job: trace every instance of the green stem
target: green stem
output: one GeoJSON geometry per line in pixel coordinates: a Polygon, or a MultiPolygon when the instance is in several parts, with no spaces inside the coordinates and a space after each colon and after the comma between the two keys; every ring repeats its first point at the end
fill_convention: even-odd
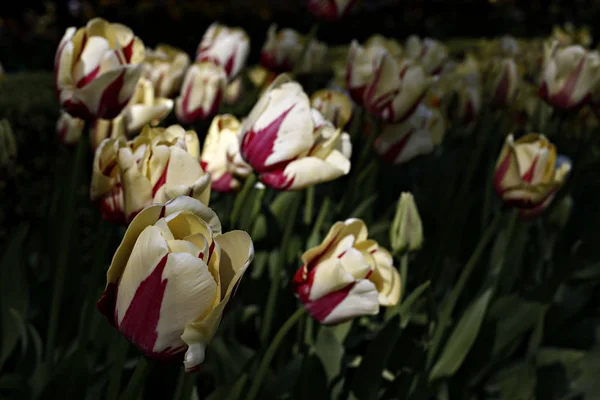
{"type": "Polygon", "coordinates": [[[408,251],[401,256],[400,277],[401,275],[401,289],[400,296],[401,296],[400,300],[401,302],[402,298],[406,292],[406,288],[408,280],[408,251]]]}
{"type": "Polygon", "coordinates": [[[492,222],[482,236],[476,248],[468,261],[459,278],[448,300],[444,305],[440,313],[440,317],[436,326],[432,343],[428,356],[428,366],[431,366],[434,357],[437,352],[444,333],[457,302],[469,278],[487,246],[493,237],[502,219],[502,213],[498,213],[492,222]]]}
{"type": "Polygon", "coordinates": [[[281,269],[285,269],[287,262],[287,251],[294,229],[297,214],[300,202],[298,197],[292,198],[291,208],[289,212],[289,219],[286,224],[281,244],[279,251],[278,263],[275,267],[275,272],[272,278],[268,295],[263,322],[261,327],[260,336],[262,343],[266,343],[268,339],[272,322],[275,312],[278,294],[280,288],[281,274],[281,269]]]}
{"type": "Polygon", "coordinates": [[[182,370],[179,377],[175,393],[172,400],[190,400],[195,384],[195,375],[186,373],[182,370]]]}
{"type": "Polygon", "coordinates": [[[326,196],[322,204],[318,215],[310,235],[307,240],[306,248],[311,248],[317,245],[320,239],[320,231],[326,217],[329,211],[330,201],[329,196],[326,196]]]}
{"type": "Polygon", "coordinates": [[[288,319],[282,326],[267,349],[260,363],[255,377],[254,378],[248,394],[245,400],[254,400],[258,394],[263,380],[267,372],[269,366],[279,346],[286,335],[289,331],[305,314],[305,309],[301,306],[288,319]]]}
{"type": "Polygon", "coordinates": [[[246,180],[244,185],[240,193],[236,197],[235,201],[231,215],[231,222],[230,220],[231,227],[235,227],[238,222],[240,215],[241,211],[243,208],[250,192],[254,186],[256,181],[256,175],[251,174],[246,180]]]}
{"type": "Polygon", "coordinates": [[[129,345],[127,341],[121,336],[120,332],[115,332],[115,340],[112,341],[111,345],[112,349],[111,360],[112,365],[109,377],[109,380],[107,392],[107,400],[117,400],[119,397],[123,369],[126,358],[129,345]]]}
{"type": "Polygon", "coordinates": [[[306,225],[310,225],[312,221],[313,217],[314,199],[314,186],[310,186],[306,191],[306,201],[304,211],[304,224],[306,225]]]}
{"type": "Polygon", "coordinates": [[[138,363],[134,372],[123,394],[119,399],[122,400],[133,400],[138,399],[143,391],[146,378],[151,368],[150,362],[143,356],[138,363]]]}
{"type": "Polygon", "coordinates": [[[291,71],[291,76],[296,77],[300,72],[311,45],[317,34],[319,26],[316,22],[311,28],[305,39],[299,58],[297,59],[292,72],[291,71]]]}
{"type": "Polygon", "coordinates": [[[79,140],[71,169],[71,175],[69,179],[63,213],[63,223],[61,231],[61,240],[59,246],[56,268],[54,277],[53,290],[51,301],[47,341],[46,346],[46,362],[53,363],[52,356],[54,349],[59,320],[60,309],[69,259],[71,254],[70,247],[77,208],[75,207],[76,199],[77,186],[80,180],[83,164],[88,143],[84,134],[79,140]]]}

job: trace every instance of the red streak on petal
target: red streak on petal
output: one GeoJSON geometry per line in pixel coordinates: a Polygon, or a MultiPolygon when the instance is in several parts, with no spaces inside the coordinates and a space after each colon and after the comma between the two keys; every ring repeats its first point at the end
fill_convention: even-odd
{"type": "Polygon", "coordinates": [[[109,322],[112,326],[116,327],[115,320],[115,308],[116,304],[117,284],[115,283],[108,283],[105,289],[100,298],[97,302],[96,306],[98,310],[102,315],[106,317],[109,322]]]}
{"type": "Polygon", "coordinates": [[[167,163],[160,177],[153,187],[152,192],[153,197],[157,195],[156,194],[161,187],[166,183],[168,170],[169,165],[169,161],[167,161],[167,163]]]}
{"type": "Polygon", "coordinates": [[[393,164],[402,152],[403,151],[414,132],[414,130],[411,130],[403,137],[398,141],[388,148],[388,150],[383,153],[380,153],[381,158],[385,161],[393,164]]]}
{"type": "Polygon", "coordinates": [[[549,97],[547,87],[544,83],[539,93],[544,97],[548,103],[554,107],[565,110],[575,110],[581,107],[590,101],[592,95],[588,94],[585,97],[576,103],[572,96],[582,71],[586,58],[587,57],[583,57],[574,71],[572,71],[564,85],[559,92],[549,97]]]}
{"type": "Polygon", "coordinates": [[[209,249],[209,256],[207,262],[209,262],[212,257],[215,245],[214,239],[210,244],[209,249]]]}
{"type": "Polygon", "coordinates": [[[284,174],[284,170],[279,170],[277,171],[267,172],[259,175],[259,178],[262,183],[271,188],[279,190],[288,190],[292,185],[296,177],[290,177],[284,174]]]}
{"type": "Polygon", "coordinates": [[[121,206],[124,202],[123,196],[123,192],[121,184],[117,184],[112,191],[107,193],[100,202],[100,208],[103,218],[108,221],[113,223],[122,225],[126,225],[126,218],[123,210],[121,206]]]}
{"type": "Polygon", "coordinates": [[[120,75],[111,83],[105,89],[100,100],[96,117],[104,119],[114,119],[123,109],[128,104],[130,97],[122,101],[119,100],[120,94],[124,84],[125,75],[125,71],[122,71],[120,75]]]}
{"type": "Polygon", "coordinates": [[[229,173],[224,173],[219,179],[213,180],[211,184],[211,188],[216,192],[224,193],[228,193],[233,191],[232,183],[234,182],[233,176],[229,173]]]}
{"type": "Polygon", "coordinates": [[[236,55],[238,50],[238,46],[236,45],[226,62],[224,66],[224,68],[228,77],[231,77],[233,71],[235,60],[236,55]]]}
{"type": "Polygon", "coordinates": [[[205,161],[200,161],[201,168],[202,168],[205,172],[208,166],[208,163],[205,161]]]}
{"type": "Polygon", "coordinates": [[[493,100],[494,103],[498,105],[507,105],[509,101],[509,81],[508,68],[505,68],[499,85],[496,89],[493,100]]]}
{"type": "Polygon", "coordinates": [[[305,302],[304,305],[313,318],[322,323],[331,313],[348,295],[351,289],[354,287],[355,283],[351,283],[342,289],[328,294],[312,302],[305,302]]]}
{"type": "Polygon", "coordinates": [[[131,41],[130,41],[128,45],[122,48],[123,54],[125,57],[127,63],[131,62],[131,60],[133,53],[133,48],[135,40],[135,37],[133,37],[131,41]]]}
{"type": "Polygon", "coordinates": [[[532,183],[532,181],[535,169],[539,159],[539,155],[536,155],[531,166],[530,167],[523,176],[522,179],[523,181],[528,183],[532,183]]]}
{"type": "Polygon", "coordinates": [[[76,87],[78,88],[82,88],[84,87],[92,81],[98,76],[100,69],[100,65],[99,65],[95,68],[89,73],[83,77],[77,82],[76,87]]]}
{"type": "Polygon", "coordinates": [[[180,122],[187,124],[193,123],[200,119],[205,119],[216,113],[221,102],[221,99],[223,94],[221,90],[218,91],[209,110],[205,111],[203,107],[201,106],[194,110],[190,110],[190,100],[192,91],[194,87],[194,82],[195,78],[192,78],[185,90],[182,103],[182,111],[177,116],[180,122]]]}

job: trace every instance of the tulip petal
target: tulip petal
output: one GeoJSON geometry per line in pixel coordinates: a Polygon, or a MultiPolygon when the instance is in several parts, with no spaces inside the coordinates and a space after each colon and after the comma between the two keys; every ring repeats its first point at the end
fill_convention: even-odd
{"type": "Polygon", "coordinates": [[[222,231],[220,220],[214,211],[198,200],[187,196],[180,196],[171,200],[165,204],[165,217],[180,211],[188,211],[194,214],[208,223],[213,235],[220,235],[222,231]]]}
{"type": "Polygon", "coordinates": [[[316,301],[305,304],[308,311],[315,319],[323,324],[335,324],[340,323],[357,316],[368,315],[375,315],[379,312],[378,293],[374,284],[368,280],[361,280],[353,284],[349,285],[343,290],[334,292],[316,301]]]}

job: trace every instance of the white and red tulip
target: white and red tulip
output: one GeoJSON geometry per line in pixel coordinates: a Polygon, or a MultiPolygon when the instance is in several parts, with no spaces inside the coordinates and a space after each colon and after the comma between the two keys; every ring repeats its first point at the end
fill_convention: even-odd
{"type": "Polygon", "coordinates": [[[334,127],[324,119],[318,111],[311,108],[309,99],[299,84],[290,80],[287,75],[280,75],[261,97],[243,124],[240,134],[241,154],[245,161],[250,164],[262,182],[269,187],[284,190],[302,189],[316,184],[333,180],[347,174],[350,168],[351,145],[349,135],[334,127]]]}
{"type": "Polygon", "coordinates": [[[186,196],[180,196],[164,204],[154,204],[142,210],[130,224],[120,245],[116,251],[107,274],[107,286],[97,304],[98,309],[123,336],[139,348],[142,353],[149,358],[164,361],[183,358],[186,373],[197,371],[205,356],[205,350],[218,328],[225,308],[233,296],[254,254],[253,244],[249,235],[243,231],[222,232],[221,224],[216,214],[200,201],[186,196]]]}
{"type": "Polygon", "coordinates": [[[421,63],[428,74],[433,75],[439,74],[448,58],[448,51],[445,45],[436,40],[429,38],[420,39],[419,37],[413,35],[406,41],[405,52],[406,57],[414,61],[421,63]]]}
{"type": "Polygon", "coordinates": [[[250,49],[250,39],[246,32],[240,28],[231,28],[214,22],[206,31],[198,47],[196,55],[196,62],[211,62],[224,68],[225,72],[230,80],[237,76],[245,65],[250,49]]]}
{"type": "Polygon", "coordinates": [[[322,114],[324,118],[330,122],[336,127],[343,129],[350,120],[351,121],[353,108],[351,99],[343,92],[327,89],[323,89],[314,93],[311,97],[311,107],[317,110],[322,114]]]}
{"type": "Polygon", "coordinates": [[[368,231],[363,221],[356,219],[350,219],[343,222],[338,222],[333,225],[324,241],[319,245],[305,252],[302,256],[303,264],[297,272],[292,282],[292,289],[314,319],[323,324],[337,324],[359,316],[378,314],[380,306],[393,306],[399,301],[401,290],[401,276],[393,265],[393,258],[387,250],[379,246],[376,241],[368,239],[368,231]]]}
{"type": "Polygon", "coordinates": [[[346,86],[353,100],[362,105],[365,91],[368,85],[372,80],[375,70],[379,65],[385,49],[376,42],[369,46],[362,47],[355,39],[351,44],[348,55],[345,74],[346,86]]]}
{"type": "Polygon", "coordinates": [[[73,27],[68,28],[59,45],[55,58],[55,80],[57,92],[61,106],[72,116],[88,120],[99,118],[111,119],[117,116],[127,104],[134,92],[136,84],[141,74],[145,51],[143,43],[126,26],[119,24],[112,24],[100,18],[94,18],[88,22],[86,26],[77,30],[73,27]]]}
{"type": "Polygon", "coordinates": [[[517,65],[514,59],[507,57],[505,58],[497,58],[492,60],[488,72],[486,79],[488,82],[488,94],[491,99],[491,103],[497,106],[505,107],[511,104],[517,97],[520,79],[519,78],[517,65]]]}
{"type": "Polygon", "coordinates": [[[168,45],[160,44],[153,50],[147,50],[146,58],[144,62],[143,76],[151,81],[157,97],[172,98],[178,94],[186,72],[190,65],[190,57],[183,51],[168,45]]]}
{"type": "Polygon", "coordinates": [[[225,71],[222,67],[211,62],[203,62],[201,63],[194,63],[188,70],[183,83],[180,95],[176,100],[175,108],[176,116],[181,123],[189,124],[209,118],[216,114],[219,108],[225,92],[227,81],[227,77],[225,71]]]}
{"type": "Polygon", "coordinates": [[[56,128],[59,139],[65,144],[70,145],[74,144],[78,142],[82,134],[85,125],[85,121],[81,119],[73,117],[69,114],[63,111],[60,116],[57,122],[56,128]]]}

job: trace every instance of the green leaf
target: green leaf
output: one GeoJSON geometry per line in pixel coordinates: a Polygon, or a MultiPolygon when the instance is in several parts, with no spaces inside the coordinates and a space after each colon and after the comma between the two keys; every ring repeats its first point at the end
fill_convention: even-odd
{"type": "Polygon", "coordinates": [[[493,293],[491,287],[470,304],[464,313],[456,326],[444,348],[440,357],[433,367],[429,377],[430,381],[441,378],[451,376],[459,369],[474,343],[478,335],[493,293]]]}
{"type": "Polygon", "coordinates": [[[259,279],[262,275],[266,265],[269,257],[269,253],[265,251],[258,251],[255,255],[254,262],[253,260],[251,271],[251,275],[252,279],[259,279]]]}
{"type": "Polygon", "coordinates": [[[534,393],[536,382],[536,372],[535,368],[531,363],[523,362],[504,369],[497,374],[494,380],[498,385],[500,389],[500,400],[529,400],[534,398],[534,393]]]}
{"type": "Polygon", "coordinates": [[[368,346],[365,354],[360,365],[355,373],[351,386],[351,392],[355,395],[358,400],[372,400],[377,399],[382,377],[382,373],[386,366],[393,349],[401,333],[399,326],[400,319],[399,316],[395,316],[387,322],[385,326],[371,342],[368,346]]]}
{"type": "Polygon", "coordinates": [[[550,366],[550,365],[559,363],[565,366],[574,365],[586,356],[586,352],[581,350],[569,349],[547,347],[539,349],[536,355],[536,363],[538,367],[550,366]]]}
{"type": "Polygon", "coordinates": [[[326,374],[322,363],[316,355],[308,355],[305,359],[303,364],[302,371],[296,383],[295,389],[293,394],[292,399],[297,400],[329,400],[330,398],[327,383],[326,374]]]}
{"type": "Polygon", "coordinates": [[[330,383],[340,374],[341,369],[341,365],[345,350],[342,344],[336,336],[332,328],[323,326],[318,333],[315,345],[313,350],[322,363],[327,377],[327,382],[330,383]]]}
{"type": "Polygon", "coordinates": [[[417,301],[429,287],[431,283],[429,280],[418,287],[398,305],[388,311],[385,316],[386,320],[390,319],[396,315],[401,315],[400,323],[402,328],[405,328],[408,324],[410,320],[413,313],[413,306],[417,301]]]}
{"type": "Polygon", "coordinates": [[[377,198],[377,194],[373,194],[361,202],[350,214],[351,217],[356,218],[364,218],[365,216],[365,212],[372,208],[373,203],[374,203],[377,198]]]}

